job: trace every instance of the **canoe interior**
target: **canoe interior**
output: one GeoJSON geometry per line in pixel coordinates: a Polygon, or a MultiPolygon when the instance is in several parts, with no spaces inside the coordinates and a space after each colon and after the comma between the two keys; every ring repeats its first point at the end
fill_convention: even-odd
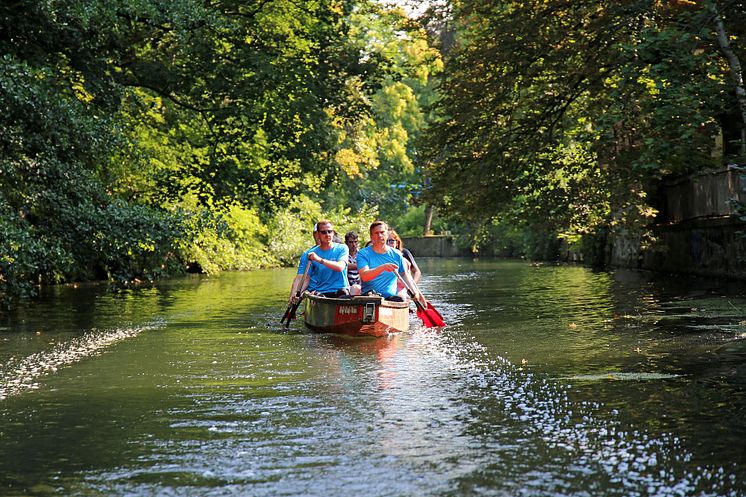
{"type": "Polygon", "coordinates": [[[409,304],[402,302],[389,302],[378,296],[357,296],[349,298],[327,298],[307,294],[305,300],[304,322],[312,330],[322,332],[340,333],[353,336],[384,336],[390,333],[405,331],[409,329],[409,304]]]}

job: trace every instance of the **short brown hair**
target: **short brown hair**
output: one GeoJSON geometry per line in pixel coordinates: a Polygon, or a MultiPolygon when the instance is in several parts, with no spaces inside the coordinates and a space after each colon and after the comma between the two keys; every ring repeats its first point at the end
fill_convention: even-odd
{"type": "Polygon", "coordinates": [[[384,221],[380,220],[376,220],[371,224],[369,228],[369,233],[370,231],[371,233],[374,228],[382,225],[387,231],[389,228],[388,224],[384,221]]]}
{"type": "Polygon", "coordinates": [[[326,224],[333,226],[333,223],[329,220],[325,219],[321,219],[316,222],[317,231],[321,225],[326,224]]]}

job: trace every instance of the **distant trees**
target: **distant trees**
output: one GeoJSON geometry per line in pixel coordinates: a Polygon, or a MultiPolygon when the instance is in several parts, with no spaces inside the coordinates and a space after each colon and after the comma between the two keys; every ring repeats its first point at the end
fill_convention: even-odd
{"type": "Polygon", "coordinates": [[[437,97],[432,78],[443,69],[439,51],[429,45],[427,34],[420,24],[407,17],[403,10],[386,8],[377,2],[357,6],[350,20],[350,39],[363,64],[379,68],[375,73],[361,74],[349,80],[359,92],[360,104],[365,111],[352,116],[341,116],[335,119],[341,133],[336,157],[340,170],[336,191],[325,197],[330,205],[375,205],[386,219],[398,218],[410,205],[412,198],[420,194],[424,180],[419,155],[419,139],[432,118],[427,109],[437,97]]]}
{"type": "MultiPolygon", "coordinates": [[[[439,109],[443,116],[429,137],[428,155],[432,182],[429,199],[478,227],[474,243],[491,236],[490,226],[507,220],[522,225],[526,232],[575,241],[621,229],[641,229],[655,214],[655,195],[660,179],[718,165],[724,160],[740,160],[740,112],[726,62],[716,38],[713,12],[700,2],[602,2],[572,1],[528,2],[465,0],[455,3],[454,20],[457,27],[457,43],[447,59],[439,109]],[[721,136],[725,138],[724,150],[717,147],[721,136]]],[[[733,42],[740,39],[744,9],[739,1],[720,8],[733,42]]],[[[734,42],[734,54],[743,49],[734,42]]]]}

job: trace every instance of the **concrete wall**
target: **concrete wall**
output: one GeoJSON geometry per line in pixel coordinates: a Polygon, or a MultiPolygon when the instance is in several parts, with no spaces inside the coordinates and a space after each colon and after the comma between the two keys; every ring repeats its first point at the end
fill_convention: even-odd
{"type": "Polygon", "coordinates": [[[468,251],[460,249],[456,244],[453,236],[443,235],[435,235],[437,236],[417,237],[402,237],[405,248],[409,249],[415,257],[451,257],[468,255],[468,251]]]}
{"type": "Polygon", "coordinates": [[[746,279],[746,223],[740,220],[731,199],[746,203],[746,175],[742,169],[733,168],[725,170],[701,173],[667,183],[663,192],[665,202],[660,224],[652,227],[654,242],[643,247],[638,233],[616,233],[609,241],[607,262],[612,266],[637,268],[676,273],[694,274],[704,276],[746,279]]]}
{"type": "Polygon", "coordinates": [[[724,217],[717,219],[710,218],[657,227],[654,231],[657,241],[651,246],[639,252],[639,267],[659,271],[693,274],[705,276],[746,279],[746,225],[735,217],[724,217]]]}

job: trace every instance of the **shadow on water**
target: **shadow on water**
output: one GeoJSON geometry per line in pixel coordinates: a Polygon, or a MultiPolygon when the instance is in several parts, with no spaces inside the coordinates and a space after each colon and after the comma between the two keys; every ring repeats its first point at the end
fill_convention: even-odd
{"type": "Polygon", "coordinates": [[[293,271],[267,271],[179,281],[118,295],[92,292],[86,307],[67,305],[75,296],[59,294],[25,314],[21,312],[2,334],[4,360],[43,371],[35,376],[18,367],[0,369],[0,384],[6,392],[0,403],[0,495],[339,495],[399,496],[404,495],[607,496],[745,495],[743,437],[746,294],[742,287],[701,280],[669,279],[633,272],[595,273],[578,267],[535,267],[519,262],[424,259],[422,288],[451,325],[445,330],[424,330],[413,317],[411,332],[377,340],[309,333],[297,322],[288,330],[279,324],[293,271]],[[9,390],[8,384],[31,375],[35,386],[9,390]],[[75,361],[58,359],[81,351],[75,361]]]}

